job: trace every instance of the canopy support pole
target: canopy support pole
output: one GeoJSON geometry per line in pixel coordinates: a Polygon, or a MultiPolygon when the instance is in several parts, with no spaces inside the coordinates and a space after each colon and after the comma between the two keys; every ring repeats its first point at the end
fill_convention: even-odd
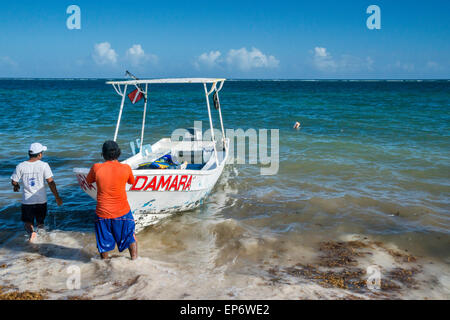
{"type": "Polygon", "coordinates": [[[213,126],[211,113],[209,99],[209,95],[215,88],[216,83],[213,84],[212,89],[208,92],[207,88],[206,83],[203,83],[204,85],[205,94],[207,105],[208,112],[210,125],[211,131],[211,138],[213,142],[214,152],[216,160],[216,164],[218,168],[219,164],[219,162],[217,153],[215,137],[214,136],[214,130],[213,126]]]}
{"type": "MultiPolygon", "coordinates": [[[[120,94],[122,97],[121,105],[117,122],[114,137],[114,141],[118,140],[117,139],[118,132],[123,109],[125,98],[127,90],[127,84],[125,84],[123,92],[120,93],[120,94]]],[[[116,90],[116,91],[118,90],[114,87],[116,90]]]]}
{"type": "Polygon", "coordinates": [[[144,104],[143,119],[142,123],[141,136],[140,147],[139,152],[142,154],[143,141],[144,137],[145,119],[146,117],[147,99],[148,84],[145,85],[144,100],[145,98],[144,104]]]}
{"type": "Polygon", "coordinates": [[[222,142],[226,149],[228,149],[228,147],[225,142],[226,142],[225,130],[224,129],[223,120],[221,110],[220,101],[218,92],[222,89],[224,82],[223,80],[218,88],[216,90],[216,94],[218,105],[219,116],[221,125],[222,133],[222,142]]]}

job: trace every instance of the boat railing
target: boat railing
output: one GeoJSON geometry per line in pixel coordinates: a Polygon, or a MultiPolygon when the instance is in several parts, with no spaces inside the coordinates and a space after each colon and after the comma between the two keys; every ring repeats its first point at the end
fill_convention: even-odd
{"type": "MultiPolygon", "coordinates": [[[[198,83],[203,84],[209,121],[211,132],[211,140],[214,151],[216,165],[219,166],[219,161],[217,152],[216,139],[214,133],[214,129],[209,98],[209,94],[213,94],[214,106],[218,111],[222,133],[222,142],[226,140],[221,110],[219,96],[219,92],[221,90],[226,79],[220,78],[192,78],[170,79],[156,79],[140,80],[136,78],[134,80],[120,81],[108,81],[107,83],[112,85],[116,92],[122,97],[113,141],[116,141],[117,139],[121,119],[124,106],[125,98],[127,94],[127,86],[133,86],[140,93],[144,95],[144,102],[142,122],[140,145],[140,153],[143,153],[143,146],[145,123],[146,113],[148,98],[148,85],[151,84],[186,83],[198,83]]],[[[228,147],[225,143],[223,148],[227,149],[228,147]]]]}

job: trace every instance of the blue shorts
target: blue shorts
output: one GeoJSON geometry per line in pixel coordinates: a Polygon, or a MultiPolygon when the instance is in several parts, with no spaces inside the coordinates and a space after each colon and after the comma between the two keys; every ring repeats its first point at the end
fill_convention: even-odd
{"type": "Polygon", "coordinates": [[[99,252],[102,253],[114,250],[116,243],[120,252],[126,249],[133,243],[136,241],[135,236],[135,222],[131,210],[130,212],[120,217],[112,219],[97,217],[95,223],[95,231],[97,242],[97,247],[99,252]]]}

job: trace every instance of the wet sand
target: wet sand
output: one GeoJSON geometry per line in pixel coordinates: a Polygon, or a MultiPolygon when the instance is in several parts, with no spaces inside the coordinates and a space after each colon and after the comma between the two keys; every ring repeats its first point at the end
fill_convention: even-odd
{"type": "MultiPolygon", "coordinates": [[[[450,299],[450,273],[447,265],[423,257],[415,256],[410,253],[383,242],[371,240],[367,237],[354,235],[338,241],[323,241],[307,248],[297,247],[299,252],[296,258],[291,254],[287,255],[278,239],[265,239],[240,241],[238,257],[226,260],[219,255],[202,269],[192,271],[192,266],[183,266],[182,261],[162,261],[148,256],[148,250],[142,250],[141,257],[136,261],[131,261],[126,251],[119,253],[115,251],[110,259],[103,261],[99,259],[91,246],[74,247],[73,235],[67,235],[60,247],[50,242],[62,240],[63,234],[50,233],[40,237],[41,242],[33,245],[22,243],[22,249],[29,252],[15,254],[15,260],[1,261],[0,270],[1,280],[0,299],[15,300],[61,299],[65,300],[108,299],[263,299],[450,299]],[[69,265],[76,265],[80,267],[82,279],[80,289],[69,290],[66,285],[68,275],[66,271],[69,265]],[[368,289],[367,282],[370,275],[369,266],[378,268],[381,274],[379,288],[368,289]],[[271,251],[276,242],[279,252],[271,251]],[[248,263],[256,258],[260,263],[248,263]]],[[[216,237],[214,245],[220,245],[220,237],[216,237]]]]}

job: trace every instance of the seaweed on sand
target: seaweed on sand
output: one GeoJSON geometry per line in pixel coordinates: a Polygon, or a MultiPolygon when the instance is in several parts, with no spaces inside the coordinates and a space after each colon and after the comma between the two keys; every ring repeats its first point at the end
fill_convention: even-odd
{"type": "Polygon", "coordinates": [[[331,268],[338,267],[343,267],[351,265],[356,266],[358,261],[354,258],[364,256],[371,253],[369,252],[362,252],[358,249],[368,248],[369,244],[364,243],[360,241],[336,242],[334,241],[329,241],[320,243],[319,250],[322,254],[319,259],[319,265],[322,266],[331,268]]]}
{"type": "Polygon", "coordinates": [[[26,290],[27,291],[20,291],[16,290],[4,292],[3,290],[8,287],[4,287],[0,286],[0,300],[42,300],[47,298],[46,290],[42,290],[39,292],[34,292],[26,290]]]}
{"type": "Polygon", "coordinates": [[[283,276],[288,275],[302,279],[314,281],[320,285],[329,288],[333,287],[343,289],[347,289],[355,291],[360,291],[366,286],[366,281],[362,278],[366,272],[359,268],[354,268],[350,270],[335,271],[333,270],[321,270],[320,267],[310,264],[303,264],[299,263],[293,266],[281,269],[275,268],[270,268],[269,273],[273,277],[270,279],[272,283],[287,283],[283,276]]]}
{"type": "MultiPolygon", "coordinates": [[[[278,268],[280,267],[272,267],[268,271],[273,283],[286,282],[286,275],[308,281],[312,281],[324,287],[344,289],[357,293],[368,293],[369,291],[366,284],[367,276],[366,270],[358,266],[358,258],[373,254],[370,249],[379,249],[383,250],[393,257],[396,261],[403,262],[417,262],[416,258],[410,255],[388,248],[381,243],[366,241],[327,241],[319,243],[318,248],[319,253],[315,261],[311,264],[298,263],[290,267],[278,268]]],[[[384,271],[381,283],[381,289],[377,292],[369,292],[377,296],[385,296],[389,293],[397,292],[405,287],[410,288],[417,284],[414,276],[421,271],[419,267],[415,267],[408,269],[397,267],[393,269],[384,271]]]]}

